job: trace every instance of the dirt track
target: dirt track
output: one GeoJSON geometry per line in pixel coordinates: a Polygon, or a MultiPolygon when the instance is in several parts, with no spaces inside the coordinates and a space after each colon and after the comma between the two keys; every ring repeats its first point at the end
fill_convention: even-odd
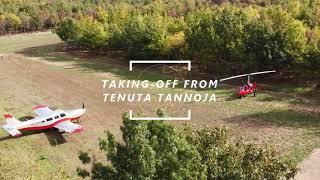
{"type": "Polygon", "coordinates": [[[295,180],[315,180],[319,179],[320,173],[320,149],[317,149],[313,151],[313,153],[300,164],[301,171],[295,178],[295,180]]]}

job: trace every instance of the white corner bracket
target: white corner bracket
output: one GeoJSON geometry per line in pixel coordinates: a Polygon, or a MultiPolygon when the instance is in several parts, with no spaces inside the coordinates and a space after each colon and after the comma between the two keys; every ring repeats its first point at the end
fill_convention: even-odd
{"type": "Polygon", "coordinates": [[[130,60],[129,63],[129,71],[132,71],[133,67],[133,64],[188,64],[188,71],[191,71],[191,61],[189,60],[130,60]]]}
{"type": "Polygon", "coordinates": [[[132,110],[130,110],[129,113],[129,120],[179,120],[177,121],[182,120],[187,120],[187,121],[191,120],[191,110],[188,110],[188,116],[186,117],[131,117],[133,116],[132,114],[132,110]]]}

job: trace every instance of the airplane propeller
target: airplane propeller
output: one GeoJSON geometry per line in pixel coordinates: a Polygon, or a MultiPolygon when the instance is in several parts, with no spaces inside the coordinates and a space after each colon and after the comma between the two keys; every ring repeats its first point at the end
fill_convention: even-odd
{"type": "Polygon", "coordinates": [[[85,109],[85,105],[83,101],[82,108],[83,109],[85,109]]]}

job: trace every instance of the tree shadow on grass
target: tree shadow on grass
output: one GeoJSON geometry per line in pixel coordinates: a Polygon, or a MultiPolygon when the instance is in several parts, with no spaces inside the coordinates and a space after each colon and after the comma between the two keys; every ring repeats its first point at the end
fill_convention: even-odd
{"type": "MultiPolygon", "coordinates": [[[[291,110],[270,110],[272,111],[254,113],[247,116],[240,117],[241,121],[245,120],[248,121],[252,120],[256,121],[258,120],[262,120],[262,121],[272,125],[284,127],[305,128],[315,128],[320,129],[320,113],[308,113],[291,110]]],[[[240,118],[235,118],[238,119],[240,118]]]]}
{"type": "Polygon", "coordinates": [[[277,81],[277,84],[273,82],[271,82],[268,84],[262,84],[261,87],[264,91],[262,92],[268,96],[263,97],[258,100],[265,102],[276,101],[286,101],[293,105],[317,106],[320,106],[320,89],[314,84],[316,84],[314,81],[313,85],[303,84],[296,84],[293,82],[285,82],[281,83],[277,81]]]}
{"type": "Polygon", "coordinates": [[[264,102],[287,102],[287,103],[292,105],[293,107],[298,106],[306,110],[311,111],[317,111],[320,105],[320,99],[317,97],[307,97],[299,95],[300,96],[289,94],[279,94],[269,93],[262,97],[258,98],[259,101],[264,102]]]}
{"type": "MultiPolygon", "coordinates": [[[[84,71],[91,71],[98,72],[111,73],[122,79],[137,80],[142,70],[141,67],[144,68],[144,66],[140,66],[137,68],[133,67],[133,71],[129,71],[129,64],[127,59],[120,57],[115,58],[105,55],[100,55],[93,52],[79,51],[71,51],[64,48],[65,47],[63,43],[48,45],[44,46],[28,48],[17,52],[18,54],[22,54],[28,57],[37,57],[42,58],[51,62],[69,62],[78,66],[84,71]]],[[[164,80],[168,79],[172,79],[172,76],[164,74],[154,72],[151,70],[143,73],[139,79],[142,80],[156,81],[160,79],[164,80]]],[[[147,63],[145,66],[146,67],[150,66],[147,63]]]]}

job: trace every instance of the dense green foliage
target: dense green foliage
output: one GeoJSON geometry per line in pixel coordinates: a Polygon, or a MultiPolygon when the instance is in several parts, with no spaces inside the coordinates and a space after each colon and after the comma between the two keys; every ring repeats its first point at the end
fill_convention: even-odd
{"type": "Polygon", "coordinates": [[[57,27],[56,31],[60,36],[61,39],[69,43],[76,43],[78,46],[83,47],[91,48],[92,49],[102,47],[107,41],[108,37],[108,33],[105,29],[102,23],[93,19],[92,17],[85,17],[76,22],[75,24],[73,20],[69,19],[65,21],[61,22],[60,26],[57,27]]]}
{"type": "MultiPolygon", "coordinates": [[[[140,6],[121,3],[105,9],[100,8],[92,19],[94,26],[101,31],[95,32],[96,41],[91,40],[95,38],[77,38],[86,31],[90,31],[90,27],[76,28],[89,18],[85,15],[73,20],[68,19],[59,24],[56,33],[64,40],[77,46],[102,50],[121,50],[127,52],[130,58],[148,59],[165,58],[177,59],[182,58],[195,60],[207,65],[209,70],[228,69],[232,71],[247,71],[255,69],[280,68],[292,65],[305,65],[315,68],[319,67],[319,54],[318,25],[312,20],[309,24],[307,19],[312,17],[303,15],[303,10],[311,7],[302,5],[300,1],[281,3],[271,6],[244,6],[226,5],[216,6],[203,3],[194,3],[198,5],[191,6],[192,3],[180,5],[188,9],[183,10],[177,5],[174,10],[170,4],[166,4],[161,1],[148,5],[140,6]],[[103,34],[109,34],[108,38],[103,34]],[[67,27],[65,22],[70,23],[67,27]]],[[[313,5],[313,8],[319,6],[313,5]]]]}
{"type": "Polygon", "coordinates": [[[248,50],[253,58],[259,61],[260,65],[269,66],[267,65],[279,66],[287,64],[291,61],[301,62],[303,54],[304,56],[307,41],[306,34],[306,29],[301,22],[293,18],[286,12],[280,9],[266,9],[261,12],[260,17],[256,19],[251,23],[247,29],[249,36],[247,44],[248,50]]]}
{"type": "Polygon", "coordinates": [[[46,29],[56,27],[56,32],[62,39],[74,46],[91,49],[125,51],[131,58],[148,59],[152,58],[179,59],[192,59],[207,65],[209,70],[226,69],[233,71],[248,71],[261,69],[286,67],[292,65],[304,65],[314,68],[319,68],[320,46],[319,37],[320,15],[319,11],[320,5],[320,0],[252,0],[248,1],[232,0],[181,0],[175,1],[163,0],[151,1],[147,0],[143,1],[124,0],[120,1],[106,0],[57,1],[39,0],[12,1],[0,0],[0,34],[15,32],[21,32],[46,29]]]}
{"type": "MultiPolygon", "coordinates": [[[[88,153],[80,152],[79,157],[83,164],[90,164],[91,168],[90,172],[84,169],[77,168],[78,176],[85,177],[89,176],[93,179],[279,179],[284,178],[288,179],[293,177],[297,170],[295,166],[289,162],[281,160],[273,150],[269,148],[258,147],[257,145],[247,144],[240,140],[235,142],[231,142],[226,129],[222,128],[193,130],[187,127],[182,130],[162,121],[130,121],[126,113],[123,117],[123,125],[121,129],[123,136],[121,142],[117,142],[114,135],[107,130],[106,137],[99,139],[100,149],[105,152],[110,163],[106,165],[96,161],[95,158],[91,158],[88,153]]],[[[157,114],[163,115],[161,112],[157,114]]]]}

